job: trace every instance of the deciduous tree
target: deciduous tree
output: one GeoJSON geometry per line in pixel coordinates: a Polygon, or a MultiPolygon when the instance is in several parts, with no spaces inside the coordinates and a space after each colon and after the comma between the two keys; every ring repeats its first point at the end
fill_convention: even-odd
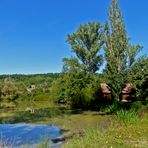
{"type": "MultiPolygon", "coordinates": [[[[81,69],[86,73],[92,72],[93,73],[94,73],[99,70],[100,66],[102,65],[103,59],[102,54],[101,56],[100,51],[104,43],[103,38],[103,29],[101,24],[100,23],[92,22],[93,23],[89,23],[82,25],[80,25],[76,32],[68,35],[67,41],[71,46],[72,50],[75,54],[75,58],[76,58],[75,63],[77,62],[77,66],[79,64],[81,65],[81,69]]],[[[67,61],[68,63],[68,58],[67,61]]]]}

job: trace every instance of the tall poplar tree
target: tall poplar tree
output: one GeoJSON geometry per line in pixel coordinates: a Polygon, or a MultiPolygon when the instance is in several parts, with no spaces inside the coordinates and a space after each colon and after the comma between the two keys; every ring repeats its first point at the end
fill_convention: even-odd
{"type": "Polygon", "coordinates": [[[126,75],[129,67],[132,66],[135,61],[135,58],[138,52],[141,48],[141,46],[137,45],[136,46],[132,45],[129,44],[129,38],[127,37],[127,33],[125,27],[125,25],[121,11],[119,7],[118,0],[112,0],[112,2],[109,8],[109,18],[106,24],[105,25],[105,48],[104,46],[105,54],[105,58],[107,63],[106,66],[105,73],[107,77],[108,82],[112,84],[113,88],[113,93],[117,101],[119,93],[121,90],[121,84],[125,82],[126,82],[126,75]]]}

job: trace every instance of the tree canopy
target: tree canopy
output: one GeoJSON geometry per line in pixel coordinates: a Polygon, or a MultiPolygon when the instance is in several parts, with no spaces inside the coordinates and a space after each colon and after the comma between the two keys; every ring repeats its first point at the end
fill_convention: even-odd
{"type": "Polygon", "coordinates": [[[136,56],[138,52],[142,47],[139,45],[132,45],[128,42],[130,41],[128,37],[127,36],[125,25],[121,11],[119,7],[118,0],[112,0],[112,2],[109,8],[109,18],[105,25],[105,29],[104,27],[105,33],[105,45],[104,47],[106,64],[105,73],[108,81],[112,84],[113,88],[113,92],[115,97],[116,97],[116,101],[118,99],[118,95],[121,90],[121,84],[122,84],[127,81],[126,76],[129,68],[134,64],[136,56]]]}
{"type": "MultiPolygon", "coordinates": [[[[94,73],[99,70],[100,66],[101,66],[103,61],[103,57],[100,53],[100,51],[104,43],[103,36],[104,36],[103,31],[103,27],[100,23],[94,22],[89,22],[89,23],[82,25],[79,26],[75,33],[69,34],[67,40],[67,41],[71,46],[72,50],[75,54],[75,59],[70,59],[71,63],[70,61],[69,64],[72,64],[75,62],[75,64],[80,65],[80,69],[86,73],[92,72],[93,73],[94,73]],[[72,62],[73,60],[73,63],[72,62]]],[[[64,61],[68,63],[68,59],[64,61]]],[[[71,66],[73,65],[69,65],[71,66]]]]}

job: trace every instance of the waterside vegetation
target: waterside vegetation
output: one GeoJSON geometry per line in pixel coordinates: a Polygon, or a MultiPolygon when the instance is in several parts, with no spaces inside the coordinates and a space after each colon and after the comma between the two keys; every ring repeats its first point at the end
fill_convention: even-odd
{"type": "MultiPolygon", "coordinates": [[[[123,17],[117,0],[112,0],[108,13],[108,20],[103,24],[96,22],[89,22],[79,26],[75,32],[68,35],[66,42],[69,44],[73,53],[73,57],[63,59],[63,69],[61,73],[55,73],[31,75],[0,75],[0,123],[17,123],[22,122],[31,123],[54,124],[59,126],[63,131],[63,135],[74,133],[84,133],[81,135],[74,135],[71,140],[65,142],[63,147],[72,148],[83,147],[87,148],[110,147],[148,147],[148,126],[147,128],[148,120],[148,57],[145,55],[141,56],[137,55],[143,46],[131,44],[126,29],[123,17]],[[119,95],[122,91],[122,84],[130,82],[136,93],[135,100],[130,102],[119,102],[119,95]],[[111,92],[114,99],[110,102],[102,96],[101,83],[111,84],[111,92]],[[103,66],[103,69],[101,73],[98,72],[103,66]]],[[[47,146],[48,142],[44,141],[42,145],[47,146]]]]}

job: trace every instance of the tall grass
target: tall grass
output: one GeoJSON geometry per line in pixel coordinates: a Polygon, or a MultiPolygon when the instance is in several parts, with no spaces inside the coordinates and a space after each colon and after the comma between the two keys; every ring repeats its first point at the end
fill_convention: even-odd
{"type": "Polygon", "coordinates": [[[49,142],[48,138],[44,138],[44,139],[38,146],[37,144],[37,148],[50,148],[51,147],[51,143],[49,142]]]}
{"type": "Polygon", "coordinates": [[[86,130],[85,131],[84,136],[76,136],[72,139],[66,142],[63,146],[63,148],[136,148],[134,147],[143,148],[147,148],[148,146],[148,121],[148,114],[144,116],[146,117],[141,121],[136,119],[138,118],[135,112],[134,111],[129,113],[128,111],[122,110],[118,112],[117,113],[116,118],[121,120],[127,123],[128,124],[120,124],[119,120],[115,120],[113,124],[103,132],[98,129],[100,128],[90,128],[86,130]],[[137,121],[136,124],[131,124],[134,120],[137,120],[137,121]]]}
{"type": "Polygon", "coordinates": [[[133,110],[129,110],[131,111],[121,109],[120,111],[117,111],[115,116],[118,121],[121,121],[125,123],[133,123],[137,121],[138,119],[137,115],[139,114],[135,111],[133,110]]]}

